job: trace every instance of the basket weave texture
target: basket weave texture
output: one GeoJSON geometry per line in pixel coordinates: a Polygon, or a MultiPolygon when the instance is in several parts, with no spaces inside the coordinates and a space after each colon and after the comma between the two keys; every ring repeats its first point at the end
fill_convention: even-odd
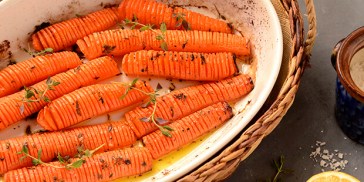
{"type": "Polygon", "coordinates": [[[227,146],[212,158],[190,173],[178,180],[181,181],[222,181],[231,175],[236,169],[241,161],[247,158],[259,145],[265,136],[269,135],[274,130],[293,103],[304,70],[308,63],[315,39],[316,31],[316,15],[313,0],[305,0],[308,23],[308,28],[306,40],[304,40],[304,25],[301,12],[298,5],[297,0],[271,0],[279,16],[282,29],[284,45],[284,50],[281,70],[279,77],[270,97],[265,104],[270,107],[262,111],[260,117],[256,117],[251,126],[240,134],[227,146]]]}

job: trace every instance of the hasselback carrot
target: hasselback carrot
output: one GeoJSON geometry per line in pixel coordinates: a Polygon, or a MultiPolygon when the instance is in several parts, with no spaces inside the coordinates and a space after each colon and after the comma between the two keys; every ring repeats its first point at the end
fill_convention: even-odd
{"type": "Polygon", "coordinates": [[[188,80],[209,81],[220,80],[238,73],[238,71],[234,54],[230,53],[200,53],[160,51],[144,51],[133,52],[124,56],[122,63],[122,69],[127,75],[140,76],[155,76],[171,78],[188,80]]]}
{"type": "MultiPolygon", "coordinates": [[[[37,123],[47,130],[53,131],[62,129],[98,115],[104,114],[110,112],[123,108],[141,101],[147,98],[148,96],[141,92],[133,89],[129,91],[127,95],[123,98],[121,98],[129,87],[123,83],[112,83],[110,84],[97,84],[82,88],[61,97],[53,101],[38,113],[37,123]]],[[[148,83],[141,81],[137,81],[133,87],[148,93],[153,91],[153,90],[148,83]]]]}
{"type": "Polygon", "coordinates": [[[49,162],[56,158],[58,153],[62,156],[74,156],[77,152],[77,147],[81,147],[85,149],[94,149],[105,143],[105,145],[98,152],[113,150],[131,145],[136,142],[136,138],[134,134],[130,129],[130,128],[121,122],[109,122],[107,123],[90,126],[86,126],[58,132],[53,132],[39,133],[0,141],[0,174],[4,174],[5,172],[23,167],[29,167],[33,165],[30,159],[20,160],[21,155],[17,154],[17,152],[21,151],[24,144],[28,146],[30,155],[37,156],[38,149],[42,149],[42,153],[41,160],[44,162],[49,162]]]}
{"type": "MultiPolygon", "coordinates": [[[[159,30],[152,31],[126,30],[119,29],[117,30],[111,30],[93,33],[77,41],[77,44],[82,52],[89,60],[103,55],[109,55],[120,56],[134,51],[143,50],[162,50],[161,45],[161,40],[157,40],[156,38],[159,34],[159,30]]],[[[243,37],[238,35],[214,32],[208,32],[193,30],[195,31],[170,30],[165,31],[165,40],[169,51],[213,53],[218,52],[231,52],[239,56],[246,56],[250,55],[250,43],[243,37]]]]}
{"type": "MultiPolygon", "coordinates": [[[[44,95],[51,100],[53,100],[63,95],[71,92],[81,87],[93,84],[98,81],[117,75],[119,72],[116,62],[112,58],[108,57],[101,57],[66,72],[60,73],[50,78],[60,84],[54,87],[55,90],[48,90],[44,95]]],[[[1,98],[0,103],[0,129],[3,129],[8,126],[42,109],[47,103],[43,100],[35,102],[29,102],[25,103],[21,101],[25,96],[26,91],[23,90],[14,94],[1,98]]],[[[44,80],[30,87],[38,91],[45,91],[47,87],[47,82],[48,81],[44,80]]],[[[38,98],[36,94],[33,98],[38,98]]]]}
{"type": "Polygon", "coordinates": [[[166,23],[168,29],[178,29],[187,28],[185,24],[188,23],[191,29],[194,30],[210,31],[228,33],[233,32],[228,23],[217,19],[211,18],[201,14],[179,7],[169,7],[165,4],[156,2],[155,0],[123,0],[119,6],[119,9],[118,9],[121,20],[126,19],[133,19],[137,18],[137,21],[144,24],[153,24],[159,26],[162,22],[166,23]],[[185,22],[182,24],[183,19],[185,22]]]}
{"type": "Polygon", "coordinates": [[[154,159],[157,159],[168,153],[176,150],[191,142],[209,131],[217,127],[229,119],[233,116],[232,110],[228,103],[224,102],[219,102],[219,103],[212,105],[194,113],[174,122],[169,125],[174,130],[171,133],[172,137],[167,137],[159,130],[147,135],[142,138],[144,144],[148,148],[152,155],[154,159]]]}
{"type": "MultiPolygon", "coordinates": [[[[138,147],[134,147],[132,148],[126,148],[122,150],[111,151],[94,155],[90,158],[87,158],[81,167],[70,170],[66,169],[59,169],[46,166],[37,166],[33,168],[24,168],[8,172],[4,176],[4,182],[33,181],[42,181],[51,182],[49,181],[84,182],[108,181],[123,177],[141,174],[152,169],[152,157],[150,153],[146,148],[138,147]]],[[[59,162],[53,162],[49,164],[62,166],[59,162]]],[[[73,162],[76,159],[72,159],[73,162]]]]}
{"type": "Polygon", "coordinates": [[[59,52],[61,53],[56,53],[42,56],[38,56],[18,63],[14,65],[9,66],[0,71],[0,97],[2,97],[16,92],[24,86],[28,86],[38,82],[56,74],[67,70],[76,67],[82,63],[76,53],[70,52],[59,52]]]}
{"type": "Polygon", "coordinates": [[[39,51],[48,48],[53,48],[54,51],[58,51],[71,46],[76,43],[77,40],[91,33],[100,31],[105,30],[115,25],[118,21],[118,13],[116,8],[108,8],[77,18],[75,18],[58,23],[54,24],[39,31],[33,34],[32,37],[33,45],[34,49],[39,51]]]}
{"type": "MultiPolygon", "coordinates": [[[[191,114],[208,106],[221,101],[233,101],[249,93],[254,87],[252,80],[248,75],[240,75],[235,77],[212,83],[207,83],[202,85],[194,86],[176,90],[164,96],[157,98],[157,105],[155,113],[155,118],[159,117],[170,122],[174,121],[183,117],[191,114]]],[[[137,136],[139,138],[158,129],[155,125],[149,122],[142,122],[141,118],[149,117],[153,112],[153,105],[149,105],[148,107],[138,107],[133,110],[126,113],[125,116],[127,123],[132,129],[137,136]]]]}

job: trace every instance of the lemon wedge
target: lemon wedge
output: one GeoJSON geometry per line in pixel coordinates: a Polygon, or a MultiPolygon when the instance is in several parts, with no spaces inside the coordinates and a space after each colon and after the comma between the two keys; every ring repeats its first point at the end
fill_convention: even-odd
{"type": "Polygon", "coordinates": [[[360,182],[358,179],[348,174],[342,172],[332,171],[327,171],[329,172],[324,172],[317,174],[313,176],[309,179],[308,178],[307,182],[360,182]]]}

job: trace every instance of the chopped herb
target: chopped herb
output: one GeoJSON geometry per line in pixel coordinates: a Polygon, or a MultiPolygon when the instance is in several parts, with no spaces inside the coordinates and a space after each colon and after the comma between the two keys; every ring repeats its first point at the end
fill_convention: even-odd
{"type": "Polygon", "coordinates": [[[104,45],[103,48],[104,48],[103,53],[106,54],[110,54],[116,47],[117,46],[104,45]]]}
{"type": "Polygon", "coordinates": [[[127,165],[131,164],[131,161],[129,159],[125,159],[127,160],[124,160],[124,163],[127,165]]]}
{"type": "Polygon", "coordinates": [[[81,116],[81,112],[80,108],[79,103],[78,101],[75,102],[76,106],[76,113],[80,116],[81,116]]]}
{"type": "Polygon", "coordinates": [[[173,16],[174,17],[176,18],[176,23],[177,21],[176,27],[181,27],[181,25],[183,29],[186,30],[191,30],[190,24],[189,24],[185,18],[187,16],[183,13],[174,13],[173,16]]]}
{"type": "Polygon", "coordinates": [[[39,56],[45,55],[51,53],[53,53],[53,48],[47,48],[41,51],[31,51],[29,48],[28,50],[24,48],[23,49],[24,51],[30,55],[34,57],[39,56]]]}
{"type": "Polygon", "coordinates": [[[110,133],[113,129],[113,125],[109,125],[108,128],[108,130],[110,133]]]}
{"type": "Polygon", "coordinates": [[[173,96],[177,99],[182,100],[184,100],[188,97],[183,93],[179,93],[181,94],[176,94],[173,96]]]}
{"type": "Polygon", "coordinates": [[[203,54],[201,54],[201,63],[202,65],[206,64],[206,60],[203,54]]]}

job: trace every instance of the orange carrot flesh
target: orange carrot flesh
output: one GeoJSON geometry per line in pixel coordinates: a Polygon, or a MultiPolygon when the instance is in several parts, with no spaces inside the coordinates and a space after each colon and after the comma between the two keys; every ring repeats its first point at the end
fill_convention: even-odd
{"type": "MultiPolygon", "coordinates": [[[[116,30],[110,30],[101,32],[97,32],[87,36],[77,41],[78,46],[82,52],[89,60],[103,55],[108,55],[121,56],[134,51],[143,50],[162,50],[160,40],[156,40],[156,38],[160,33],[149,31],[129,30],[123,30],[120,29],[116,30]]],[[[165,40],[169,51],[188,52],[214,53],[217,52],[230,52],[235,54],[238,56],[250,56],[250,43],[243,37],[238,35],[214,32],[206,32],[194,30],[195,31],[167,30],[165,34],[165,40]]],[[[161,31],[157,30],[155,31],[159,32],[161,31]]]]}
{"type": "MultiPolygon", "coordinates": [[[[152,169],[152,157],[148,149],[140,147],[134,147],[132,148],[126,148],[122,150],[118,150],[97,154],[89,158],[86,158],[81,167],[69,170],[67,169],[59,169],[46,166],[38,166],[31,168],[24,168],[7,172],[4,176],[4,182],[27,181],[73,181],[77,182],[104,181],[108,181],[123,177],[141,174],[152,169]]],[[[60,162],[53,162],[49,164],[61,166],[60,162]]],[[[77,159],[72,159],[70,160],[74,161],[77,159]]]]}
{"type": "MultiPolygon", "coordinates": [[[[98,81],[117,75],[119,72],[116,62],[112,58],[108,57],[101,57],[66,72],[55,75],[51,79],[61,83],[53,88],[56,90],[51,90],[47,91],[45,95],[51,100],[55,99],[73,91],[81,87],[94,84],[98,81]]],[[[38,102],[24,103],[20,100],[25,97],[25,91],[23,90],[14,94],[1,98],[0,103],[0,129],[3,129],[12,124],[20,120],[25,118],[30,115],[41,110],[41,109],[48,103],[42,100],[38,102]],[[24,109],[22,113],[21,105],[23,105],[24,109]]],[[[39,91],[43,91],[47,89],[46,79],[32,86],[31,87],[39,91]]],[[[37,99],[32,97],[31,99],[37,99]]]]}
{"type": "Polygon", "coordinates": [[[165,4],[157,2],[154,0],[125,0],[120,3],[118,10],[120,18],[121,20],[126,19],[132,20],[136,17],[138,21],[143,24],[150,24],[157,25],[158,28],[162,22],[166,23],[168,29],[172,30],[177,29],[183,29],[187,28],[182,25],[182,19],[177,21],[177,15],[182,16],[189,25],[192,30],[210,31],[217,32],[228,33],[232,33],[232,29],[230,28],[229,24],[223,21],[217,19],[211,18],[201,14],[182,8],[178,7],[169,7],[165,4]],[[139,10],[142,6],[146,10],[139,10]]]}
{"type": "Polygon", "coordinates": [[[155,76],[187,80],[210,81],[220,80],[238,73],[235,57],[232,53],[200,53],[160,51],[144,51],[133,52],[124,56],[122,63],[122,69],[127,75],[140,76],[155,76]],[[151,65],[158,65],[159,67],[155,67],[151,65]]]}
{"type": "MultiPolygon", "coordinates": [[[[161,97],[157,98],[157,106],[155,114],[155,117],[159,117],[170,122],[174,121],[191,114],[208,106],[223,101],[233,101],[249,93],[254,87],[252,80],[248,75],[240,75],[235,77],[212,83],[208,83],[201,85],[189,87],[177,90],[161,97]]],[[[126,113],[125,116],[128,125],[132,128],[138,139],[158,129],[155,125],[149,122],[143,122],[139,119],[146,117],[148,118],[153,112],[153,105],[144,108],[142,107],[138,107],[133,110],[126,113]]]]}
{"type": "MultiPolygon", "coordinates": [[[[129,91],[127,95],[123,98],[121,98],[125,93],[128,86],[122,83],[113,83],[109,84],[97,84],[82,88],[61,97],[53,101],[38,113],[37,121],[41,126],[47,130],[52,131],[59,130],[78,123],[87,119],[123,108],[142,101],[148,97],[148,96],[141,92],[133,89],[129,91]]],[[[148,83],[141,81],[137,81],[134,87],[148,93],[153,91],[153,90],[148,83]]]]}
{"type": "Polygon", "coordinates": [[[98,152],[113,150],[131,145],[136,142],[136,137],[129,127],[121,122],[111,122],[97,125],[81,127],[59,132],[48,132],[40,134],[36,134],[14,138],[6,140],[0,141],[0,175],[12,170],[18,169],[22,167],[29,167],[33,165],[30,158],[21,161],[20,158],[22,156],[16,153],[21,151],[24,144],[27,144],[29,150],[29,154],[33,156],[37,156],[38,149],[42,149],[42,156],[41,160],[45,162],[49,162],[56,158],[58,153],[62,156],[74,156],[77,152],[77,147],[82,147],[85,149],[93,149],[98,147],[105,143],[105,145],[98,152]]]}
{"type": "Polygon", "coordinates": [[[169,126],[174,130],[170,132],[173,137],[167,137],[159,130],[147,135],[142,138],[144,144],[148,148],[152,155],[154,159],[157,159],[168,153],[176,150],[191,142],[206,133],[217,127],[232,117],[233,115],[231,107],[225,102],[221,102],[207,107],[172,123],[169,126]]]}
{"type": "Polygon", "coordinates": [[[54,75],[68,70],[76,67],[82,64],[82,63],[76,53],[70,52],[61,52],[42,56],[38,56],[18,63],[14,65],[9,66],[0,71],[0,97],[2,97],[16,92],[24,86],[29,86],[47,78],[54,75]]]}
{"type": "Polygon", "coordinates": [[[118,21],[118,14],[116,8],[107,8],[78,18],[75,18],[58,23],[45,28],[39,31],[32,35],[33,45],[35,50],[39,51],[48,48],[53,48],[54,51],[58,51],[71,46],[76,43],[77,40],[89,34],[100,31],[105,30],[115,25],[118,21]]]}

